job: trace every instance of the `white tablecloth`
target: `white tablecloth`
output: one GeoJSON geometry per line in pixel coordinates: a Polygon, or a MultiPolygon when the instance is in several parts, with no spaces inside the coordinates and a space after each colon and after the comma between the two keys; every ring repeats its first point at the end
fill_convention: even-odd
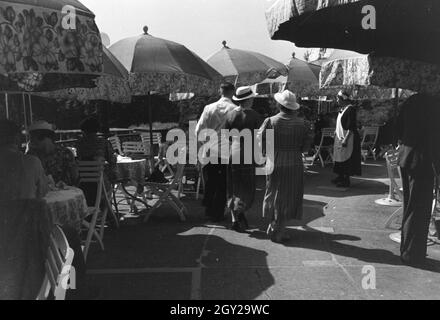
{"type": "Polygon", "coordinates": [[[133,181],[140,184],[144,183],[146,175],[147,167],[147,160],[134,160],[127,158],[119,158],[117,163],[116,172],[116,176],[117,180],[122,181],[133,181]]]}
{"type": "Polygon", "coordinates": [[[87,216],[88,210],[86,199],[82,190],[77,188],[69,187],[66,190],[50,191],[45,198],[46,204],[47,202],[48,211],[52,216],[54,223],[64,226],[75,228],[79,232],[81,229],[81,221],[87,216]]]}

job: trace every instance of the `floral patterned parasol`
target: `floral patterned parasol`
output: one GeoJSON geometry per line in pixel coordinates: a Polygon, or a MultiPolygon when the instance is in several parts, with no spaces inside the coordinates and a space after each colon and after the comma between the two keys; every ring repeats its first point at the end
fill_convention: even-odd
{"type": "Polygon", "coordinates": [[[345,86],[362,86],[366,87],[373,86],[384,88],[399,88],[417,92],[422,92],[434,95],[440,95],[440,67],[436,65],[432,65],[427,63],[401,59],[385,57],[379,57],[372,55],[367,55],[353,58],[334,60],[324,65],[321,72],[321,87],[326,88],[345,86]]]}
{"type": "Polygon", "coordinates": [[[93,79],[101,73],[103,68],[102,55],[102,45],[99,31],[94,21],[94,15],[77,0],[62,0],[58,1],[44,0],[39,1],[21,0],[10,0],[8,1],[0,1],[0,83],[3,91],[46,91],[79,86],[94,87],[93,79]],[[74,29],[65,29],[66,14],[62,12],[68,5],[75,19],[74,29]]]}
{"type": "Polygon", "coordinates": [[[121,103],[131,103],[131,91],[129,85],[129,77],[128,72],[125,68],[111,53],[106,47],[103,48],[104,56],[104,73],[95,80],[96,88],[75,88],[65,89],[41,93],[37,93],[36,95],[54,99],[76,100],[82,102],[94,100],[102,100],[121,103]]]}

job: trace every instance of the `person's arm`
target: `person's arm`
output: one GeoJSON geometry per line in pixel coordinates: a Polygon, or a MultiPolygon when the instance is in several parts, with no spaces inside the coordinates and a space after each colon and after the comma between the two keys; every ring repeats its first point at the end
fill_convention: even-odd
{"type": "Polygon", "coordinates": [[[302,153],[310,152],[309,151],[312,146],[312,143],[314,139],[314,135],[310,125],[309,125],[307,121],[306,121],[304,125],[304,135],[301,149],[302,153]]]}
{"type": "Polygon", "coordinates": [[[35,182],[36,186],[36,199],[40,199],[45,197],[49,191],[48,179],[45,174],[44,170],[40,161],[38,158],[35,158],[35,166],[34,164],[36,174],[36,178],[35,182]]]}
{"type": "Polygon", "coordinates": [[[402,144],[404,132],[404,110],[403,106],[402,106],[399,111],[399,112],[396,123],[396,130],[399,147],[402,144]]]}
{"type": "Polygon", "coordinates": [[[66,149],[65,152],[65,159],[69,177],[70,177],[71,181],[63,181],[68,184],[75,185],[78,183],[79,179],[79,170],[78,165],[75,158],[73,154],[70,150],[66,149]]]}
{"type": "Polygon", "coordinates": [[[348,142],[351,137],[354,133],[353,128],[357,126],[357,121],[356,110],[353,108],[355,107],[350,107],[348,111],[347,109],[348,116],[347,114],[347,120],[345,124],[345,126],[348,132],[343,141],[342,142],[342,147],[346,148],[348,146],[348,142]]]}
{"type": "Polygon", "coordinates": [[[207,129],[207,127],[208,113],[207,108],[205,108],[197,124],[195,132],[197,138],[200,134],[202,130],[207,129]]]}
{"type": "Polygon", "coordinates": [[[267,130],[272,128],[271,123],[271,119],[269,118],[267,118],[263,123],[258,132],[257,136],[257,140],[262,151],[263,156],[266,156],[266,152],[267,134],[267,130]]]}

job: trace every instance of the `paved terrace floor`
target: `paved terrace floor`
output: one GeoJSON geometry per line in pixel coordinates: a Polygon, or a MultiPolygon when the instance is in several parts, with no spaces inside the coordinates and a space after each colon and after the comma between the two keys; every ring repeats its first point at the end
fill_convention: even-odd
{"type": "Polygon", "coordinates": [[[260,179],[257,191],[257,201],[248,216],[253,229],[244,235],[228,230],[228,223],[215,225],[206,222],[203,209],[199,201],[189,199],[185,201],[189,213],[187,223],[181,223],[175,213],[168,207],[161,208],[146,225],[128,214],[120,230],[107,230],[105,241],[106,249],[103,253],[95,246],[89,256],[89,283],[101,289],[98,299],[196,299],[211,300],[238,299],[242,300],[303,299],[440,299],[440,246],[435,245],[429,248],[429,262],[425,269],[417,269],[401,265],[399,257],[399,245],[389,240],[389,235],[399,229],[398,221],[389,230],[384,227],[386,220],[397,209],[375,205],[374,201],[385,196],[388,190],[385,165],[379,162],[364,166],[364,177],[353,180],[353,187],[346,192],[333,188],[329,181],[332,177],[331,169],[314,167],[307,175],[304,226],[289,226],[292,241],[284,245],[275,244],[266,239],[263,229],[267,226],[261,218],[261,206],[264,193],[264,179],[260,179]],[[376,290],[363,290],[364,266],[373,266],[376,271],[376,290]]]}

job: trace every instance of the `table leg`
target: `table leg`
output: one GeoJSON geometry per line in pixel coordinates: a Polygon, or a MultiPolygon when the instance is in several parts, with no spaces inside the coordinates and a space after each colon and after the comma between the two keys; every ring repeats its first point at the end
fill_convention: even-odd
{"type": "Polygon", "coordinates": [[[125,196],[129,197],[133,202],[134,205],[134,202],[138,202],[142,204],[147,208],[145,209],[149,209],[152,207],[150,206],[149,206],[147,202],[137,197],[137,191],[135,196],[129,193],[124,184],[121,184],[122,189],[125,196]]]}

